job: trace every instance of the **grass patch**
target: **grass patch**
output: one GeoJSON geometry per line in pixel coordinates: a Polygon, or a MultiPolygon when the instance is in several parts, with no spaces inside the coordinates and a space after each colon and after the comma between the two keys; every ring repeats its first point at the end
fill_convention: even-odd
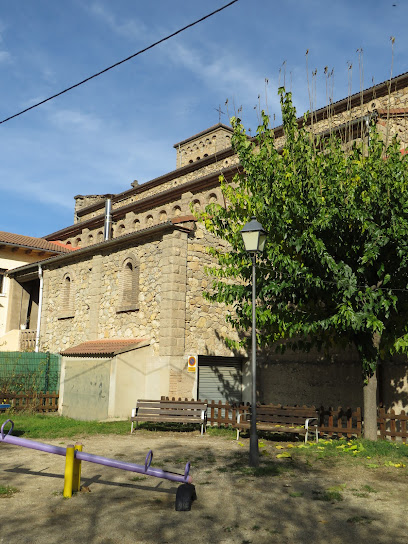
{"type": "Polygon", "coordinates": [[[339,502],[343,500],[343,497],[341,493],[345,486],[331,487],[324,491],[318,491],[312,490],[312,496],[313,500],[318,500],[328,502],[339,502]]]}
{"type": "Polygon", "coordinates": [[[368,498],[370,493],[376,493],[378,492],[374,488],[367,484],[368,485],[363,485],[360,490],[356,489],[351,490],[354,496],[361,498],[368,498]]]}
{"type": "Polygon", "coordinates": [[[1,486],[0,484],[0,498],[9,498],[11,497],[16,493],[20,491],[17,488],[9,486],[1,486]]]}
{"type": "Polygon", "coordinates": [[[364,486],[363,484],[362,489],[365,491],[369,493],[377,493],[378,491],[369,485],[367,484],[365,485],[364,486]]]}
{"type": "Polygon", "coordinates": [[[148,478],[145,476],[135,476],[131,478],[130,477],[130,481],[134,481],[134,482],[146,480],[148,478]]]}
{"type": "Polygon", "coordinates": [[[291,497],[295,497],[293,498],[300,497],[301,497],[305,494],[302,492],[290,492],[289,495],[291,497]]]}
{"type": "MultiPolygon", "coordinates": [[[[14,423],[13,435],[36,439],[39,438],[71,438],[80,435],[115,434],[129,434],[130,430],[130,425],[129,421],[102,422],[92,421],[79,421],[70,418],[40,414],[13,414],[11,418],[14,423]]],[[[0,425],[10,417],[3,414],[0,417],[0,425]]]]}
{"type": "Polygon", "coordinates": [[[369,524],[373,521],[375,521],[373,519],[366,516],[355,516],[347,519],[347,523],[354,524],[369,524]]]}
{"type": "Polygon", "coordinates": [[[209,436],[220,436],[228,438],[235,440],[236,438],[236,430],[235,430],[230,427],[217,427],[213,426],[215,427],[207,427],[206,432],[209,436]]]}
{"type": "Polygon", "coordinates": [[[296,460],[304,460],[308,466],[312,466],[317,462],[322,461],[328,464],[335,464],[339,461],[347,459],[348,463],[353,462],[364,463],[367,468],[377,468],[385,466],[396,468],[405,468],[408,464],[408,446],[402,443],[396,443],[384,441],[380,441],[374,442],[362,439],[349,440],[345,439],[333,440],[323,440],[318,443],[311,442],[306,444],[301,444],[294,446],[290,444],[286,447],[291,447],[290,454],[296,460]]]}

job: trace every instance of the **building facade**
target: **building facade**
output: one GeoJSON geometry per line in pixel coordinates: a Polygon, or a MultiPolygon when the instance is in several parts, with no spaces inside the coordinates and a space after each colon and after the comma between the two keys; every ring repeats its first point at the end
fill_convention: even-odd
{"type": "Polygon", "coordinates": [[[59,255],[72,251],[63,244],[23,235],[0,231],[0,351],[10,351],[31,350],[35,348],[38,317],[39,288],[40,280],[38,275],[24,284],[13,281],[7,275],[10,270],[31,263],[39,263],[50,256],[59,255]]]}
{"type": "MultiPolygon", "coordinates": [[[[130,391],[138,391],[146,397],[162,395],[227,400],[234,402],[249,400],[247,355],[244,351],[236,353],[227,348],[225,338],[238,338],[225,321],[227,309],[223,304],[209,304],[203,297],[203,291],[212,287],[204,268],[212,261],[206,249],[210,246],[225,247],[223,241],[212,237],[194,217],[193,212],[215,202],[226,206],[219,182],[220,173],[229,181],[239,169],[239,161],[231,146],[232,128],[218,124],[175,145],[177,169],[141,185],[136,181],[125,191],[112,195],[76,195],[73,225],[46,236],[46,240],[57,240],[76,251],[46,259],[42,262],[43,286],[39,349],[62,353],[65,362],[71,370],[72,357],[82,357],[93,369],[100,354],[99,346],[93,353],[86,349],[86,342],[127,340],[139,345],[135,370],[128,382],[130,391]],[[146,386],[152,373],[155,377],[154,385],[146,386]],[[82,352],[70,351],[80,345],[85,345],[82,352]],[[140,350],[146,350],[144,360],[140,350]]],[[[344,404],[361,405],[362,385],[358,364],[353,354],[344,354],[322,361],[316,354],[313,365],[324,365],[327,388],[315,387],[317,367],[310,368],[310,355],[283,359],[272,355],[261,359],[259,391],[260,400],[267,402],[344,404]],[[346,384],[346,394],[330,384],[338,381],[346,384]]],[[[344,137],[345,144],[368,138],[370,122],[373,118],[386,140],[398,133],[404,153],[408,141],[406,119],[408,111],[408,75],[404,74],[313,113],[309,118],[309,129],[322,135],[334,130],[344,137]]],[[[36,265],[28,264],[9,273],[11,280],[21,286],[37,274],[36,265]]],[[[281,147],[284,137],[282,127],[275,128],[276,146],[281,147]]],[[[109,417],[120,414],[112,407],[109,417]]]]}

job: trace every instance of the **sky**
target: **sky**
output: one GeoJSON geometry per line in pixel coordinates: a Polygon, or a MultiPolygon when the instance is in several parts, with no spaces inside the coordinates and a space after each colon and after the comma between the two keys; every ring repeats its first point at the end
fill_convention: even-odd
{"type": "MultiPolygon", "coordinates": [[[[401,0],[239,0],[235,4],[144,53],[61,96],[0,125],[0,230],[41,238],[74,223],[74,195],[117,193],[129,189],[132,181],[147,182],[176,168],[176,152],[173,145],[221,121],[227,125],[231,116],[238,114],[248,129],[255,133],[260,108],[266,109],[277,126],[281,123],[277,89],[282,85],[291,90],[299,116],[309,109],[325,107],[328,97],[335,101],[407,71],[408,45],[408,2],[401,0]]],[[[131,55],[226,4],[230,0],[150,0],[146,2],[139,0],[16,0],[12,2],[0,0],[0,121],[21,111],[131,55]]]]}

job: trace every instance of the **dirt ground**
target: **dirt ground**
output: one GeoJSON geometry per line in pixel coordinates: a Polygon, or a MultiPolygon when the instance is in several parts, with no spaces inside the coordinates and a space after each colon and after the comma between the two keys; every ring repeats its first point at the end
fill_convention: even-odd
{"type": "MultiPolygon", "coordinates": [[[[224,437],[207,435],[202,437],[197,433],[152,432],[140,430],[131,436],[114,436],[78,437],[87,452],[142,464],[149,449],[154,451],[152,466],[183,474],[187,459],[192,463],[191,472],[198,496],[190,512],[175,512],[175,495],[179,484],[86,462],[82,463],[82,491],[69,499],[62,498],[64,457],[0,443],[0,485],[9,485],[20,489],[13,497],[0,499],[0,543],[11,544],[60,544],[78,542],[89,544],[165,544],[224,543],[335,544],[339,543],[408,544],[408,469],[382,468],[370,469],[345,462],[334,467],[328,462],[316,462],[311,466],[304,462],[293,463],[290,459],[276,459],[276,443],[265,440],[261,462],[265,475],[255,476],[245,470],[249,441],[244,438],[239,442],[224,437]],[[339,489],[342,501],[315,500],[325,496],[326,490],[339,489]],[[275,468],[283,470],[276,475],[275,468]]],[[[59,439],[46,442],[65,446],[73,441],[59,439]]]]}

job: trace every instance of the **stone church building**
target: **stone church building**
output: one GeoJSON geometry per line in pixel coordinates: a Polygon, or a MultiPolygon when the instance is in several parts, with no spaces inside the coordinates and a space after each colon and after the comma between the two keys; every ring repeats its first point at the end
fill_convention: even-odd
{"type": "MultiPolygon", "coordinates": [[[[45,236],[46,240],[58,241],[76,250],[22,266],[9,272],[10,280],[22,286],[26,282],[37,282],[39,291],[39,350],[62,354],[61,412],[74,417],[127,417],[137,398],[158,398],[162,395],[238,402],[250,400],[247,354],[230,352],[223,339],[236,335],[225,321],[226,307],[206,302],[202,292],[212,284],[204,269],[212,262],[206,247],[223,245],[223,241],[212,237],[194,217],[192,211],[201,209],[211,202],[225,204],[219,181],[220,173],[229,181],[239,168],[239,161],[231,146],[232,129],[221,123],[174,145],[176,169],[141,185],[135,180],[130,188],[118,194],[75,196],[74,224],[45,236]]],[[[274,354],[260,360],[259,379],[259,399],[264,402],[362,406],[362,386],[360,368],[353,354],[338,355],[329,360],[322,360],[320,354],[291,354],[282,358],[274,354]]],[[[397,132],[404,146],[407,141],[408,73],[330,105],[331,121],[326,107],[318,110],[309,119],[314,131],[323,135],[334,129],[348,141],[369,138],[369,122],[373,118],[384,135],[389,120],[389,136],[397,132]]],[[[408,405],[407,368],[405,362],[387,367],[380,381],[382,400],[396,408],[408,405]]],[[[283,143],[283,131],[280,126],[275,131],[277,147],[283,143]]]]}

